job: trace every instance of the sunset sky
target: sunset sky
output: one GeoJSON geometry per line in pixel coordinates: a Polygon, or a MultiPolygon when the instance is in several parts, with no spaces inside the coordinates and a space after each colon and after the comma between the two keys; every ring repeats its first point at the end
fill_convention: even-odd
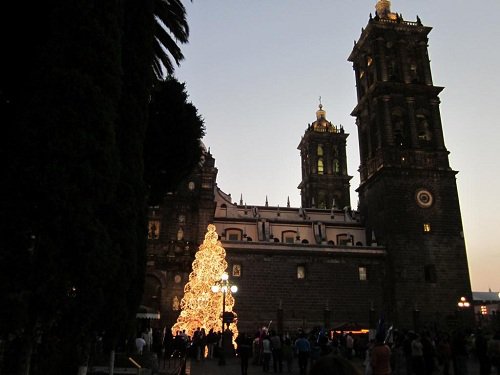
{"type": "MultiPolygon", "coordinates": [[[[354,209],[357,205],[358,169],[359,164],[357,130],[351,112],[356,105],[355,82],[352,67],[347,58],[374,8],[376,0],[195,0],[185,1],[191,33],[189,44],[182,47],[186,58],[176,72],[177,79],[185,83],[191,100],[205,120],[207,134],[203,140],[217,161],[219,187],[238,202],[241,194],[248,205],[263,205],[267,196],[271,206],[285,206],[288,196],[292,206],[300,207],[300,158],[297,146],[308,124],[314,121],[320,95],[328,120],[337,125],[342,124],[348,134],[348,173],[354,177],[351,181],[351,202],[354,209]]],[[[450,153],[450,164],[458,173],[457,178],[473,291],[500,291],[500,254],[496,232],[499,228],[500,158],[496,153],[500,148],[500,79],[498,69],[500,65],[500,24],[497,19],[500,12],[500,1],[494,0],[478,1],[473,8],[470,2],[459,0],[392,0],[392,11],[402,14],[404,20],[415,21],[418,14],[424,25],[434,27],[429,36],[429,52],[434,85],[446,87],[441,94],[441,113],[446,145],[450,153]]]]}

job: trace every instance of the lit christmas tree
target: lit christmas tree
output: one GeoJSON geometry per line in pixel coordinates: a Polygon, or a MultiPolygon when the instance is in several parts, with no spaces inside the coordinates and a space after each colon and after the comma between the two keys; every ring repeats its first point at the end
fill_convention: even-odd
{"type": "MultiPolygon", "coordinates": [[[[226,253],[219,240],[215,225],[211,224],[207,228],[207,232],[203,244],[199,247],[192,265],[192,271],[189,276],[189,280],[184,289],[184,296],[181,302],[181,312],[176,322],[171,329],[174,335],[179,331],[185,330],[187,335],[192,336],[197,327],[204,328],[207,334],[211,328],[216,332],[222,330],[223,292],[213,293],[212,286],[220,284],[221,276],[225,273],[227,266],[225,258],[226,253]]],[[[225,298],[225,306],[224,310],[227,312],[233,312],[234,300],[230,289],[226,287],[225,298]]],[[[238,335],[236,324],[233,321],[229,326],[234,338],[238,335]]]]}

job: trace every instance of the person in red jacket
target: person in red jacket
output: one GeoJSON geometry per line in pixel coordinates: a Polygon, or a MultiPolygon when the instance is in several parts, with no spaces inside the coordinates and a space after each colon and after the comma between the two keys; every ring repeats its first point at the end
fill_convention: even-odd
{"type": "Polygon", "coordinates": [[[384,337],[382,334],[378,334],[375,341],[375,345],[372,349],[371,354],[371,363],[372,371],[373,375],[390,375],[391,373],[390,358],[391,360],[391,350],[388,345],[384,344],[384,337]]]}

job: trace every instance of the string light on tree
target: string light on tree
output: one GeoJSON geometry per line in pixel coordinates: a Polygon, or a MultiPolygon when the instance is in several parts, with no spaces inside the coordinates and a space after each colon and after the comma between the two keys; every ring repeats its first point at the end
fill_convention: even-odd
{"type": "MultiPolygon", "coordinates": [[[[174,335],[179,331],[185,330],[187,335],[192,336],[197,327],[204,328],[207,333],[211,328],[216,332],[221,330],[221,314],[223,303],[223,295],[220,293],[213,293],[212,288],[221,278],[227,268],[227,263],[225,259],[226,253],[220,242],[214,225],[210,224],[207,228],[204,241],[197,252],[192,265],[192,271],[189,276],[189,280],[184,289],[184,296],[181,302],[181,312],[176,322],[171,329],[174,335]]],[[[229,288],[225,296],[225,301],[224,310],[227,312],[233,312],[234,298],[229,288]]],[[[231,323],[228,328],[233,332],[233,337],[237,337],[237,330],[236,323],[231,323]]]]}

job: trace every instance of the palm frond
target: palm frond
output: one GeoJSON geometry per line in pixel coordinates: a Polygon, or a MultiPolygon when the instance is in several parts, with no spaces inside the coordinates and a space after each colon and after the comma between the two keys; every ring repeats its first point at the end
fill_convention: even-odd
{"type": "Polygon", "coordinates": [[[174,68],[171,58],[175,61],[177,67],[184,57],[177,43],[187,43],[189,35],[189,27],[186,18],[186,10],[181,0],[154,0],[155,31],[154,32],[155,38],[153,46],[154,53],[153,69],[158,79],[164,78],[164,68],[168,74],[173,74],[174,68]]]}

